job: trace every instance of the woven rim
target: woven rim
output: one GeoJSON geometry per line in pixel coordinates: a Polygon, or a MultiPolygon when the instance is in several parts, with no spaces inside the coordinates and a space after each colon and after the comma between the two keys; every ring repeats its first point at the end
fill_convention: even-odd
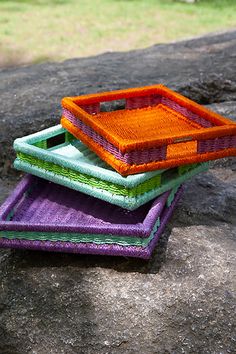
{"type": "Polygon", "coordinates": [[[63,114],[61,122],[63,126],[92,149],[100,158],[108,163],[115,169],[124,176],[137,173],[172,167],[184,164],[207,161],[229,156],[236,156],[236,124],[232,121],[221,116],[170,90],[162,85],[146,87],[74,97],[67,97],[62,100],[63,114]],[[140,133],[140,115],[145,113],[144,122],[149,122],[148,126],[143,124],[144,128],[151,130],[151,125],[155,126],[155,109],[160,106],[159,122],[162,135],[149,134],[148,138],[140,133]],[[125,99],[126,106],[124,111],[100,113],[100,103],[107,101],[118,100],[125,99]],[[167,116],[171,118],[168,127],[178,126],[178,122],[181,123],[179,129],[164,129],[167,116]],[[135,128],[134,139],[130,138],[122,132],[129,132],[132,127],[135,128]],[[130,124],[125,125],[126,118],[130,119],[130,124]],[[167,115],[163,113],[163,109],[169,111],[167,115]],[[177,124],[173,125],[176,119],[177,124]]]}
{"type": "Polygon", "coordinates": [[[20,157],[24,154],[20,153],[18,155],[19,158],[15,160],[14,167],[20,170],[37,176],[87,194],[106,201],[110,203],[118,205],[129,210],[133,210],[152,199],[174,187],[185,182],[186,180],[199,173],[207,170],[209,166],[208,163],[200,164],[184,165],[172,170],[165,170],[162,174],[155,176],[136,187],[132,189],[127,188],[98,179],[97,181],[94,177],[88,176],[88,178],[83,174],[81,179],[77,171],[71,171],[58,165],[54,166],[54,163],[50,163],[46,161],[40,161],[40,164],[37,164],[37,159],[29,155],[26,159],[20,157]],[[62,168],[62,172],[60,175],[60,169],[62,168]]]}
{"type": "MultiPolygon", "coordinates": [[[[10,239],[19,239],[35,241],[49,241],[56,242],[54,241],[62,242],[85,243],[91,243],[99,245],[105,244],[109,244],[125,246],[131,246],[146,247],[150,243],[158,229],[160,225],[160,218],[158,217],[156,222],[151,232],[149,237],[145,238],[139,237],[124,236],[104,234],[87,234],[65,233],[39,232],[31,232],[23,231],[19,232],[15,231],[0,231],[0,237],[10,239]]],[[[173,201],[176,191],[173,191],[174,193],[170,195],[169,203],[166,204],[169,207],[173,201]]]]}
{"type": "Polygon", "coordinates": [[[191,169],[189,165],[178,167],[178,177],[176,174],[176,178],[170,178],[168,170],[162,177],[162,182],[161,186],[157,188],[133,198],[114,194],[104,190],[97,189],[88,185],[69,180],[68,178],[56,174],[30,165],[17,159],[14,163],[14,167],[27,173],[30,173],[44,179],[46,179],[55,183],[60,184],[78,191],[82,191],[84,193],[108,202],[122,207],[129,210],[134,210],[165,192],[173,188],[177,185],[184,183],[188,179],[189,179],[199,173],[206,171],[209,167],[208,163],[206,163],[194,166],[191,169]]]}
{"type": "Polygon", "coordinates": [[[39,132],[31,134],[22,138],[19,138],[14,141],[14,148],[17,152],[29,155],[37,159],[38,159],[59,165],[66,169],[69,168],[76,172],[93,177],[129,188],[136,186],[149,179],[162,173],[162,170],[157,170],[155,171],[142,173],[127,177],[122,176],[110,167],[80,141],[76,139],[76,138],[60,125],[57,125],[39,132]],[[75,150],[76,156],[68,158],[68,154],[65,155],[58,153],[58,149],[70,147],[75,150]],[[54,139],[53,149],[48,148],[48,140],[54,139]]]}
{"type": "Polygon", "coordinates": [[[176,194],[175,198],[170,207],[166,208],[161,218],[161,223],[159,228],[154,237],[147,247],[128,246],[112,245],[106,245],[108,244],[101,245],[81,243],[77,244],[70,242],[64,242],[40,241],[18,240],[11,240],[3,238],[0,239],[0,247],[36,250],[46,251],[63,252],[73,253],[88,254],[108,255],[117,256],[125,256],[138,258],[149,259],[167,223],[170,218],[179,199],[182,193],[182,188],[176,194]]]}
{"type": "MultiPolygon", "coordinates": [[[[168,159],[167,154],[167,144],[156,148],[137,150],[128,152],[124,154],[116,147],[96,132],[90,127],[85,124],[78,118],[77,118],[70,112],[66,109],[63,109],[63,116],[77,128],[89,137],[100,146],[121,161],[128,164],[135,164],[137,165],[147,163],[154,161],[160,161],[168,159]]],[[[199,140],[197,143],[197,149],[196,154],[200,154],[204,153],[213,152],[230,148],[236,148],[236,136],[231,136],[226,136],[212,139],[204,140],[199,140]]],[[[202,118],[192,114],[191,118],[199,124],[204,124],[204,126],[208,128],[212,126],[212,123],[207,121],[202,118]]],[[[172,106],[184,115],[185,109],[176,104],[173,103],[172,106]]],[[[169,102],[169,107],[171,104],[169,102]]]]}
{"type": "Polygon", "coordinates": [[[155,160],[164,160],[166,156],[166,146],[149,149],[145,149],[133,151],[122,154],[120,150],[96,132],[90,127],[85,124],[81,120],[77,118],[67,109],[63,109],[63,116],[71,122],[75,127],[80,129],[95,142],[98,144],[118,159],[123,162],[129,164],[140,164],[149,162],[155,160]]]}
{"type": "Polygon", "coordinates": [[[130,211],[123,209],[87,195],[47,181],[27,174],[0,208],[0,231],[6,231],[43,232],[87,234],[103,234],[125,236],[149,237],[156,220],[160,215],[168,198],[170,191],[163,194],[148,204],[142,206],[136,210],[130,211]]]}
{"type": "MultiPolygon", "coordinates": [[[[156,188],[160,187],[161,183],[161,173],[155,176],[132,188],[128,188],[124,186],[107,181],[100,178],[100,179],[93,176],[84,174],[69,168],[64,167],[52,162],[46,161],[24,153],[18,152],[17,155],[18,159],[31,165],[39,168],[45,170],[45,173],[50,172],[68,178],[72,181],[79,182],[101,190],[105,190],[110,192],[110,193],[132,198],[136,197],[156,188]]],[[[47,180],[47,173],[45,177],[47,180]]]]}
{"type": "MultiPolygon", "coordinates": [[[[211,139],[224,136],[236,135],[236,123],[219,115],[175,92],[162,85],[154,85],[145,87],[94,94],[77,97],[67,97],[62,100],[62,106],[70,111],[74,115],[95,131],[121,150],[124,153],[133,150],[139,150],[175,143],[176,140],[188,138],[191,136],[192,140],[202,140],[211,139]],[[194,128],[191,123],[191,128],[186,130],[186,126],[181,133],[171,133],[161,137],[157,138],[149,136],[151,140],[135,140],[123,139],[119,134],[114,136],[115,129],[108,129],[104,127],[103,121],[94,117],[100,110],[99,106],[101,102],[118,100],[120,99],[126,100],[129,110],[138,108],[151,107],[158,105],[163,99],[163,104],[173,101],[174,112],[178,115],[178,108],[180,106],[181,114],[184,112],[188,114],[188,122],[192,121],[198,125],[198,129],[194,128]],[[175,109],[177,106],[177,112],[175,109]]],[[[113,118],[116,119],[116,113],[110,112],[109,119],[113,118]]]]}
{"type": "Polygon", "coordinates": [[[189,155],[191,156],[186,156],[159,161],[154,161],[147,163],[138,165],[134,164],[128,164],[121,161],[89,137],[82,131],[78,128],[73,125],[69,120],[62,116],[61,122],[62,126],[78,139],[79,139],[98,155],[101,159],[105,161],[110,165],[118,172],[123,176],[127,176],[143,172],[154,171],[159,169],[163,169],[172,168],[177,166],[195,163],[199,163],[217,159],[224,157],[231,156],[236,156],[236,148],[230,148],[222,150],[211,152],[195,154],[189,155]]]}

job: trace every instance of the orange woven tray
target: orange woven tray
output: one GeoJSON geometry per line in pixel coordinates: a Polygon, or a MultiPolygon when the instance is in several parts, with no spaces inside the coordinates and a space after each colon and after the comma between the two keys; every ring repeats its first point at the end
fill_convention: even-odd
{"type": "Polygon", "coordinates": [[[61,124],[71,133],[83,142],[122,175],[127,175],[159,169],[168,168],[191,163],[207,161],[229,156],[236,156],[236,124],[232,121],[223,117],[176,93],[162,85],[153,86],[108,92],[74,97],[65,97],[62,101],[63,113],[61,124]],[[101,104],[110,101],[123,101],[125,108],[106,112],[101,112],[101,104]]]}

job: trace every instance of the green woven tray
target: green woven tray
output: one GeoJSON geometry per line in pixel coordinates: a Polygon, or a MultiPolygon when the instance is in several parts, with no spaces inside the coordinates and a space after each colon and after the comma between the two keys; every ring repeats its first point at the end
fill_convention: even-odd
{"type": "Polygon", "coordinates": [[[131,210],[133,210],[164,192],[177,186],[182,183],[187,179],[200,172],[208,169],[208,163],[181,166],[170,170],[160,170],[123,177],[115,171],[84,145],[59,125],[19,139],[14,142],[14,147],[17,153],[17,158],[14,163],[15,168],[82,192],[122,207],[131,210]]]}

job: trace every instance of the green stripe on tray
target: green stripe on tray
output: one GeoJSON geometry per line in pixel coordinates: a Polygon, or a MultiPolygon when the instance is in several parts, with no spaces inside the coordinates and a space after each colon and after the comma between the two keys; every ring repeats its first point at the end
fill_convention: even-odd
{"type": "Polygon", "coordinates": [[[135,187],[129,189],[123,186],[99,179],[95,177],[86,174],[82,174],[81,172],[70,169],[51,162],[45,161],[27,154],[18,151],[17,156],[20,160],[28,163],[33,166],[36,166],[46,171],[50,171],[57,175],[63,176],[70,179],[70,180],[86,184],[100,189],[105,190],[111,193],[131,197],[135,197],[143,194],[151,190],[161,186],[161,174],[153,177],[147,180],[135,187]]]}
{"type": "Polygon", "coordinates": [[[78,243],[84,243],[107,244],[117,244],[123,246],[133,246],[146,247],[152,239],[157,231],[160,225],[160,218],[158,218],[151,233],[149,237],[147,238],[134,237],[124,236],[101,234],[86,234],[66,233],[44,232],[33,232],[21,231],[23,232],[15,231],[0,231],[0,238],[15,239],[19,239],[47,241],[68,241],[78,243]]]}

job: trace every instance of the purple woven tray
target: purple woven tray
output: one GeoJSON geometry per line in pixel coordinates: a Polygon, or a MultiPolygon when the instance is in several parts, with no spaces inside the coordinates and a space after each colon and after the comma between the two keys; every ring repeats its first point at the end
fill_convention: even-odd
{"type": "Polygon", "coordinates": [[[134,211],[129,211],[83,194],[30,175],[27,175],[18,185],[11,195],[0,208],[0,247],[17,248],[63,252],[125,256],[145,258],[149,258],[181,194],[182,188],[177,191],[170,207],[165,206],[171,193],[166,192],[155,200],[144,205],[134,211]],[[91,242],[78,242],[51,240],[33,240],[23,239],[27,233],[35,233],[39,235],[48,235],[52,234],[73,236],[74,235],[101,235],[113,237],[116,241],[118,237],[131,237],[143,239],[150,237],[158,218],[160,218],[160,226],[146,247],[134,246],[122,246],[116,243],[108,244],[98,244],[91,242]],[[22,233],[21,239],[7,236],[13,233],[17,234],[22,233]]]}

